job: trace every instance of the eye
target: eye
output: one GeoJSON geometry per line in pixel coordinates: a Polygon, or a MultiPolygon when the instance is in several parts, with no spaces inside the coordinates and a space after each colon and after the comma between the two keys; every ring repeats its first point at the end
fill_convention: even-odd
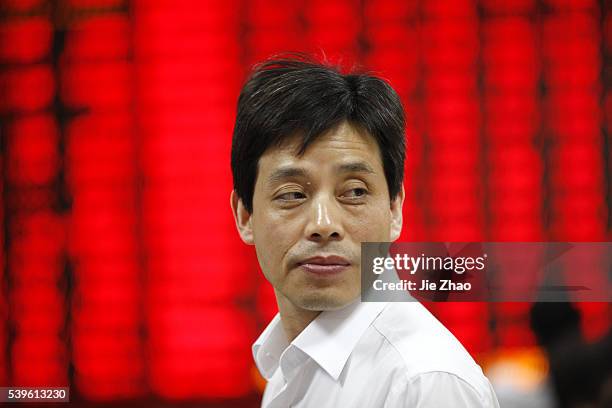
{"type": "Polygon", "coordinates": [[[347,192],[343,194],[343,197],[351,199],[360,198],[365,196],[369,193],[368,192],[365,188],[354,188],[347,191],[347,192]]]}
{"type": "Polygon", "coordinates": [[[294,201],[299,200],[307,198],[306,197],[304,193],[297,191],[293,191],[295,192],[288,192],[281,194],[276,197],[277,200],[286,201],[294,201]]]}

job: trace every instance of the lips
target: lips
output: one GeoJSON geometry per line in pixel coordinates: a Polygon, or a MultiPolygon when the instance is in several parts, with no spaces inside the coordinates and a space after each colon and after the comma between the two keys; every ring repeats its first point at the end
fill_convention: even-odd
{"type": "Polygon", "coordinates": [[[334,255],[327,256],[317,256],[309,258],[299,262],[298,265],[306,271],[320,276],[333,275],[337,274],[347,269],[351,264],[348,260],[340,256],[334,255]]]}

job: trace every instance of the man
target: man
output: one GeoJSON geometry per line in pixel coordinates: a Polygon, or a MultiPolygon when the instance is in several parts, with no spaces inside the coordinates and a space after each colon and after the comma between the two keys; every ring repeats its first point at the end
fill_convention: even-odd
{"type": "Polygon", "coordinates": [[[401,233],[404,192],[402,184],[405,150],[403,109],[398,96],[385,81],[366,74],[343,75],[335,69],[303,58],[268,61],[256,67],[240,94],[232,148],[232,167],[234,182],[231,204],[240,236],[245,243],[254,245],[262,271],[275,290],[279,312],[252,347],[256,365],[268,382],[262,401],[262,407],[498,407],[492,388],[480,369],[456,339],[420,303],[360,303],[360,243],[370,241],[395,241],[401,233]]]}

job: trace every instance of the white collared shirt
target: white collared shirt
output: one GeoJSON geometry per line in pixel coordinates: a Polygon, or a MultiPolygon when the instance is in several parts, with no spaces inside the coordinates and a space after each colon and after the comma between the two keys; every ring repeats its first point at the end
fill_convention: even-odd
{"type": "Polygon", "coordinates": [[[438,408],[451,407],[499,407],[492,387],[480,368],[453,335],[418,302],[380,303],[364,303],[357,301],[340,310],[322,313],[288,344],[278,313],[252,347],[255,361],[261,374],[268,381],[262,401],[263,408],[390,407],[438,408]]]}

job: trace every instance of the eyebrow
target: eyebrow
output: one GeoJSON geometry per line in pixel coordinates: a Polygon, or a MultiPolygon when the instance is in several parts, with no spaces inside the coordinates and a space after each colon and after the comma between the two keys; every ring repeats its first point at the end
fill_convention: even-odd
{"type": "MultiPolygon", "coordinates": [[[[267,179],[267,184],[274,184],[290,178],[304,178],[308,177],[308,172],[303,168],[287,166],[279,168],[273,171],[267,179]]],[[[366,162],[351,162],[350,163],[346,163],[336,166],[336,171],[340,173],[362,173],[373,174],[376,172],[366,162]]]]}
{"type": "Polygon", "coordinates": [[[281,167],[272,172],[267,180],[268,184],[273,184],[282,181],[286,179],[292,178],[303,177],[301,178],[307,177],[307,173],[305,169],[294,167],[281,167]]]}
{"type": "Polygon", "coordinates": [[[337,166],[337,171],[341,173],[364,173],[373,174],[376,172],[367,163],[363,162],[350,162],[337,166]]]}

